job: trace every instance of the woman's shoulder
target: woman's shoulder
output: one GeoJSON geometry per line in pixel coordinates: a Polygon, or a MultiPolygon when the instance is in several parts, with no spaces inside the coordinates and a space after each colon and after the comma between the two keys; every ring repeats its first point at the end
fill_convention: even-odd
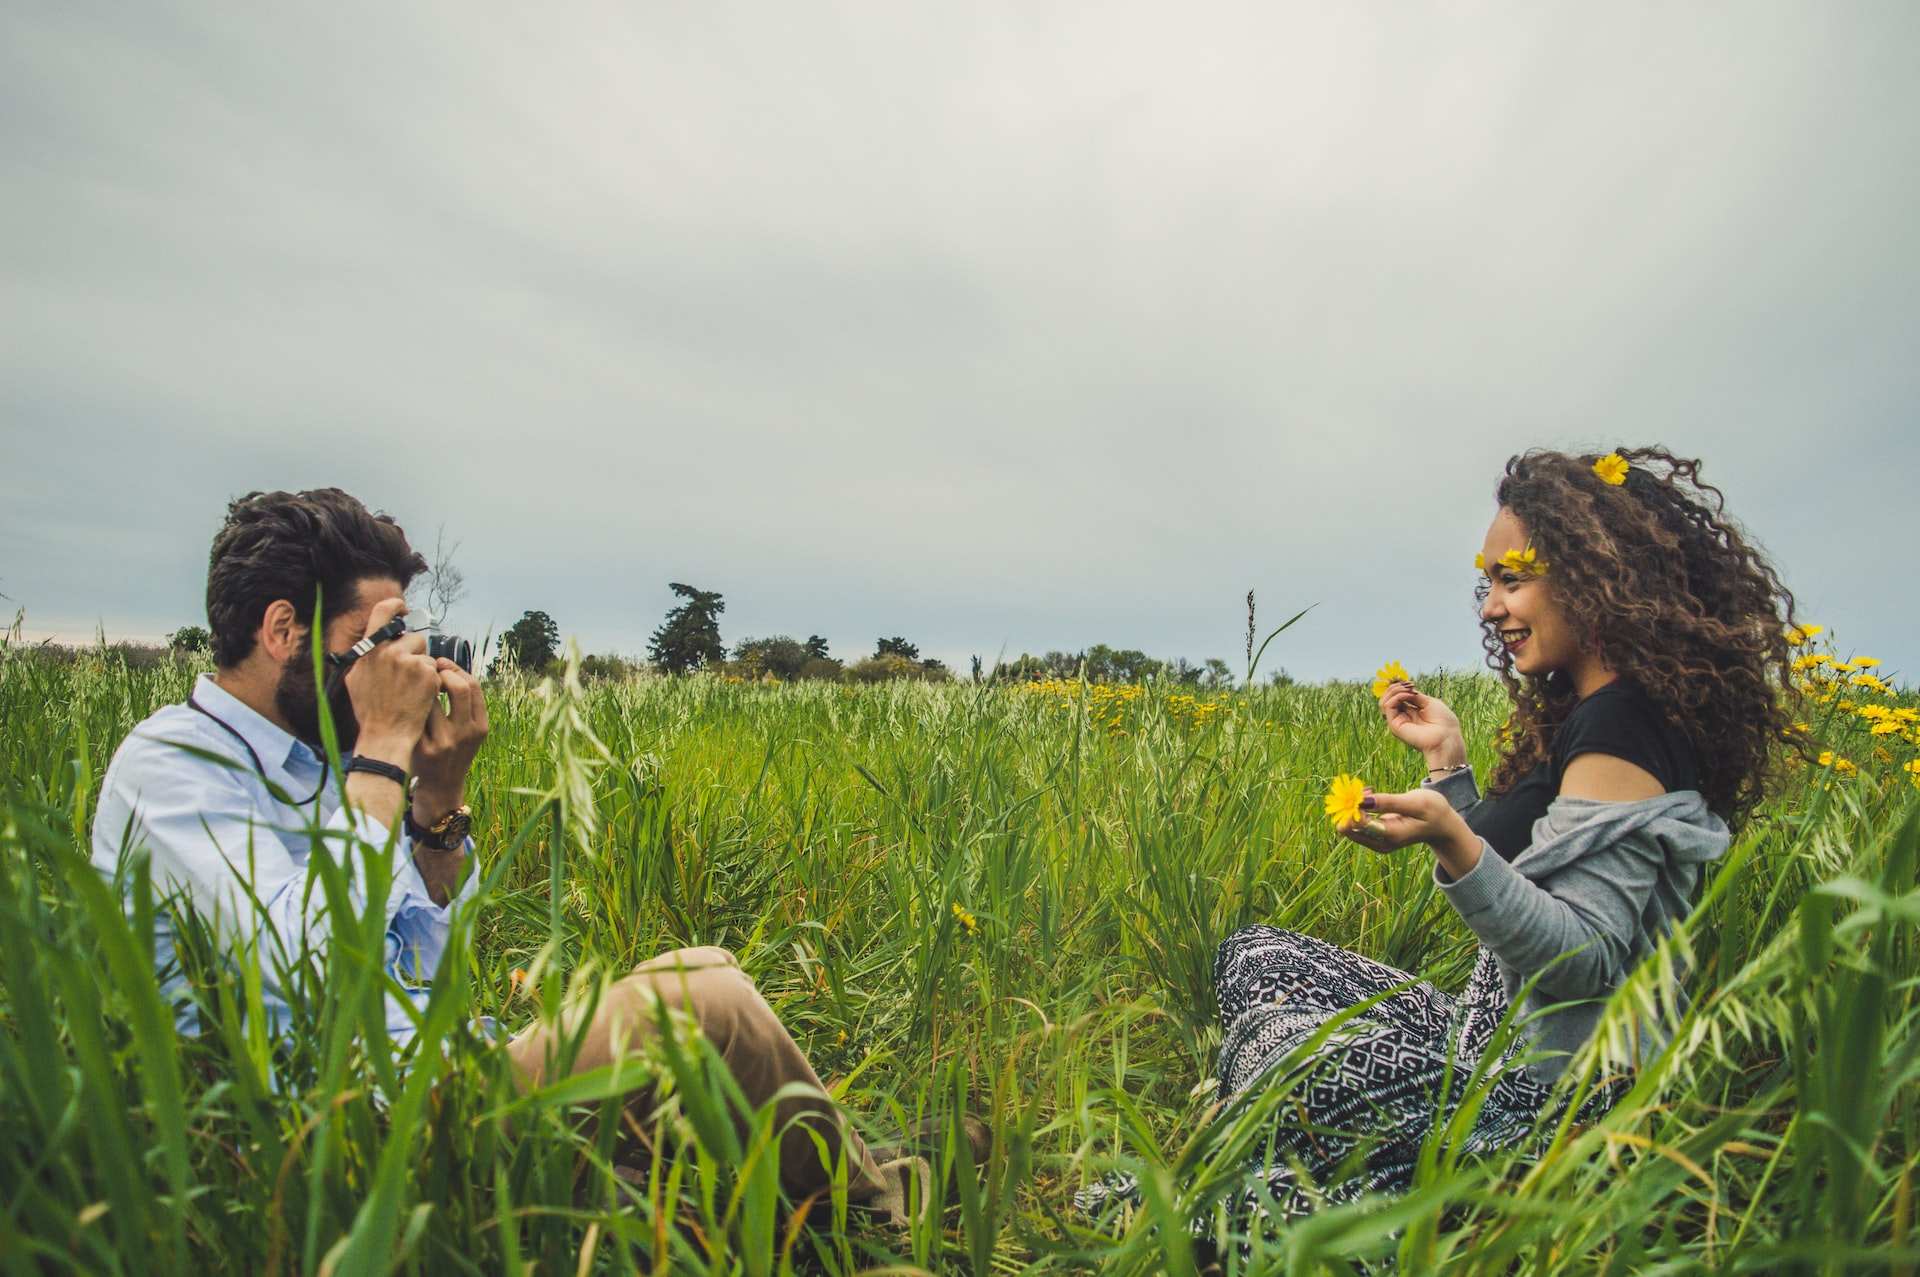
{"type": "Polygon", "coordinates": [[[1685,735],[1670,723],[1657,704],[1635,683],[1622,678],[1593,692],[1576,705],[1555,733],[1551,753],[1556,777],[1575,758],[1584,753],[1606,753],[1636,764],[1651,773],[1669,790],[1694,787],[1697,782],[1693,750],[1685,735]]]}

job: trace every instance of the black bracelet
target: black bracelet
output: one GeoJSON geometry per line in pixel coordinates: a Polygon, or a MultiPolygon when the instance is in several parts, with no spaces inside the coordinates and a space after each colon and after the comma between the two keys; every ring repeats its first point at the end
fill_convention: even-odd
{"type": "Polygon", "coordinates": [[[364,772],[390,780],[400,785],[405,789],[407,782],[407,774],[402,768],[384,761],[354,754],[347,760],[343,769],[345,773],[364,772]]]}

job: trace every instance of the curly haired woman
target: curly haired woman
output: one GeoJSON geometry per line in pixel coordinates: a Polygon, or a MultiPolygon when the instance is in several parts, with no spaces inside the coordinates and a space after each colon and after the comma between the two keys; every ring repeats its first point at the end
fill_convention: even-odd
{"type": "MultiPolygon", "coordinates": [[[[1492,1069],[1465,1143],[1469,1152],[1514,1147],[1532,1131],[1571,1055],[1589,1039],[1608,997],[1688,911],[1704,871],[1767,790],[1785,727],[1793,600],[1773,569],[1724,514],[1721,493],[1698,480],[1699,464],[1651,447],[1595,457],[1536,450],[1509,460],[1478,563],[1483,644],[1514,705],[1487,797],[1479,795],[1456,714],[1409,682],[1393,682],[1379,700],[1389,731],[1425,757],[1428,776],[1414,792],[1367,794],[1342,835],[1381,854],[1430,847],[1437,886],[1481,942],[1474,973],[1458,996],[1320,939],[1263,925],[1243,929],[1220,945],[1214,971],[1224,1037],[1216,1075],[1222,1102],[1285,1086],[1290,1092],[1249,1180],[1229,1205],[1233,1231],[1267,1228],[1322,1204],[1408,1188],[1424,1137],[1463,1101],[1476,1063],[1491,1055],[1492,1069]],[[1517,997],[1519,1031],[1502,1042],[1495,1033],[1517,997]]],[[[1658,1023],[1640,1022],[1614,1073],[1589,1090],[1581,1116],[1597,1116],[1623,1092],[1626,1076],[1664,1046],[1658,1023]]],[[[1082,1191],[1078,1206],[1098,1215],[1113,1201],[1139,1202],[1132,1180],[1118,1175],[1082,1191]]]]}

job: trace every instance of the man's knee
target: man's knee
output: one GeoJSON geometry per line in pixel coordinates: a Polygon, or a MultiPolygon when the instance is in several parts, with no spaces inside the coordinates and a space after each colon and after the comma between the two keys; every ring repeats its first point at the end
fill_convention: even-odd
{"type": "Polygon", "coordinates": [[[681,1009],[699,1025],[703,1034],[724,1054],[734,1041],[760,1028],[760,1021],[773,1015],[753,983],[729,951],[711,946],[677,950],[660,955],[637,967],[667,1004],[681,1009]]]}

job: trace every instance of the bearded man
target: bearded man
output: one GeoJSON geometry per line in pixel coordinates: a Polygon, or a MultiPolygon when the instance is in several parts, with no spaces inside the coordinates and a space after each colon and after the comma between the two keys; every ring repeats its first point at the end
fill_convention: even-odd
{"type": "MultiPolygon", "coordinates": [[[[131,853],[148,855],[155,885],[206,919],[229,965],[252,965],[274,1036],[304,1032],[286,974],[328,943],[331,922],[313,858],[320,847],[347,871],[352,906],[363,914],[376,887],[385,887],[386,967],[402,991],[387,993],[386,1031],[401,1046],[410,1039],[451,934],[452,913],[477,892],[467,799],[471,767],[489,731],[482,684],[452,660],[430,657],[421,633],[380,633],[407,612],[405,589],[426,566],[397,523],[336,488],[302,492],[254,492],[233,502],[211,548],[206,605],[217,669],[199,678],[185,703],[161,708],[135,728],[118,749],[106,774],[93,829],[93,863],[113,882],[131,853]],[[344,785],[328,774],[311,640],[317,597],[329,668],[324,693],[344,764],[344,785]],[[391,881],[370,880],[388,862],[391,881]]],[[[793,1083],[807,1091],[777,1101],[782,1181],[796,1199],[821,1190],[829,1176],[812,1136],[847,1154],[849,1198],[899,1217],[909,1176],[926,1185],[926,1163],[915,1156],[878,1163],[830,1100],[802,1052],[730,953],[712,947],[671,951],[642,964],[606,991],[569,1067],[581,1072],[605,1065],[653,1033],[661,1002],[690,1016],[726,1062],[749,1103],[757,1107],[793,1083]]],[[[560,1039],[578,1024],[533,1025],[501,1045],[521,1086],[537,1086],[558,1062],[560,1039]]],[[[197,1018],[164,911],[154,921],[156,966],[183,1033],[197,1032],[197,1018]]]]}

